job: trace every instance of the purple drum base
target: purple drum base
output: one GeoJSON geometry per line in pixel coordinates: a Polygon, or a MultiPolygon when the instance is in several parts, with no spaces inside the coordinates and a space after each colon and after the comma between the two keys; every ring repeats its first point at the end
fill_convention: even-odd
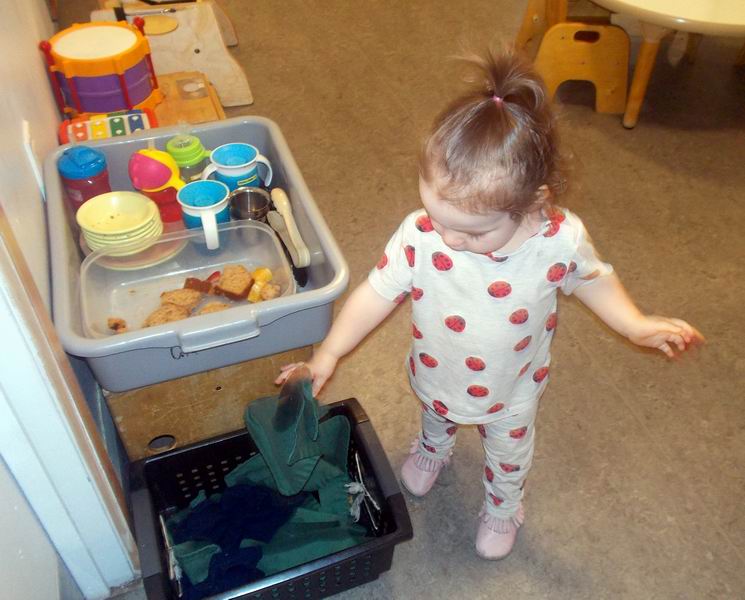
{"type": "MultiPolygon", "coordinates": [[[[77,77],[73,78],[81,106],[81,112],[92,113],[105,113],[128,109],[124,95],[121,89],[118,74],[93,77],[77,77]]],[[[144,59],[136,65],[124,72],[124,78],[132,107],[142,102],[153,92],[151,84],[149,71],[146,60],[144,59]]],[[[64,96],[66,105],[74,109],[78,110],[73,100],[68,81],[59,71],[57,75],[64,96]]]]}

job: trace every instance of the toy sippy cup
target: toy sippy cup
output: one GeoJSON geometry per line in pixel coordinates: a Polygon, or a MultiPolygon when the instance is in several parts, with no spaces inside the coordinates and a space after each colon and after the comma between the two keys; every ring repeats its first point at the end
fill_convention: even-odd
{"type": "Polygon", "coordinates": [[[109,181],[106,158],[103,153],[93,148],[85,146],[75,146],[65,150],[58,160],[57,166],[60,173],[68,207],[73,216],[84,202],[93,197],[111,191],[109,181]]]}
{"type": "Polygon", "coordinates": [[[177,222],[181,220],[181,210],[177,200],[177,192],[185,185],[179,176],[179,168],[171,155],[164,151],[145,149],[136,151],[129,159],[128,171],[133,186],[154,201],[158,206],[162,221],[166,223],[177,222]]]}
{"type": "Polygon", "coordinates": [[[175,136],[168,141],[166,145],[166,150],[174,159],[180,170],[181,177],[186,183],[200,179],[201,174],[208,163],[211,152],[205,149],[199,138],[193,135],[184,134],[175,136]]]}

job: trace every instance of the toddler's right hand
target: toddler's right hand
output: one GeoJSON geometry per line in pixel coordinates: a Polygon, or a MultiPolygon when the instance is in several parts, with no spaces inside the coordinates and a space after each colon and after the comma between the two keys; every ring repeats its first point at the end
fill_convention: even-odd
{"type": "Polygon", "coordinates": [[[338,359],[335,357],[319,350],[314,354],[309,362],[305,363],[302,362],[285,365],[280,368],[280,374],[274,381],[275,385],[279,385],[283,384],[295,368],[299,367],[304,365],[310,372],[313,383],[312,392],[316,397],[324,385],[334,372],[338,359]]]}

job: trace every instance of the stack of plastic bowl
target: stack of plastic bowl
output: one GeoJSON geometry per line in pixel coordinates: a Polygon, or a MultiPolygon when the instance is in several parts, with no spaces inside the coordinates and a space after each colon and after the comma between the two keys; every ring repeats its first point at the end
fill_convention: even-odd
{"type": "Polygon", "coordinates": [[[80,207],[76,214],[76,220],[81,229],[82,235],[88,248],[93,251],[106,248],[109,256],[128,256],[142,251],[158,240],[163,232],[163,225],[157,205],[145,195],[134,192],[117,191],[103,194],[91,198],[80,207]]]}

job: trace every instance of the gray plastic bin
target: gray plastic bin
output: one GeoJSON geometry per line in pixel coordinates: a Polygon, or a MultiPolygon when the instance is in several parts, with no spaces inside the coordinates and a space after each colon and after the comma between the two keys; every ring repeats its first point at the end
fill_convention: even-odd
{"type": "MultiPolygon", "coordinates": [[[[269,302],[235,307],[221,313],[197,317],[114,336],[93,338],[87,335],[82,321],[80,291],[80,266],[84,257],[75,238],[64,204],[61,182],[56,167],[57,159],[68,146],[62,146],[47,156],[44,166],[51,261],[53,317],[58,334],[66,351],[86,360],[103,388],[116,393],[312,344],[323,339],[330,326],[334,301],[347,288],[349,275],[346,263],[307,187],[278,126],[270,120],[259,117],[240,117],[223,121],[189,127],[189,131],[200,138],[207,149],[231,142],[247,142],[256,146],[272,163],[274,177],[271,187],[281,187],[287,192],[301,234],[311,254],[307,284],[292,295],[269,302]]],[[[127,171],[129,156],[136,150],[148,147],[148,141],[153,140],[156,148],[163,150],[168,139],[184,130],[182,126],[145,131],[122,140],[109,139],[88,143],[106,153],[112,190],[133,190],[127,171]]]]}

